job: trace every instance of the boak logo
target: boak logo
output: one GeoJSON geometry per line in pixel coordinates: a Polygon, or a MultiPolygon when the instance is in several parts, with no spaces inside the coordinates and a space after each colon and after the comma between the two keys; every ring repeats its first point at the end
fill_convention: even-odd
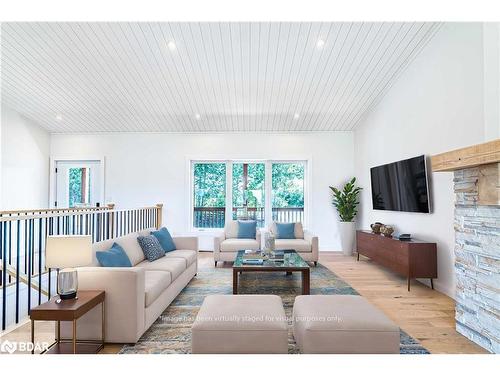
{"type": "Polygon", "coordinates": [[[39,342],[35,343],[29,342],[14,342],[7,340],[0,343],[0,353],[6,353],[11,354],[17,351],[20,352],[31,352],[32,350],[41,352],[47,350],[50,345],[46,342],[39,342]]]}
{"type": "Polygon", "coordinates": [[[17,343],[8,341],[7,339],[0,344],[0,352],[7,353],[11,354],[15,352],[17,347],[17,343]]]}

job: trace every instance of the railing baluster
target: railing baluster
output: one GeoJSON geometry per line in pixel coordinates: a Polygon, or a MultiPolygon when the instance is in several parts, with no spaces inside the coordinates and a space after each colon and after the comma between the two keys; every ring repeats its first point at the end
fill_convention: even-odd
{"type": "Polygon", "coordinates": [[[28,292],[28,310],[30,313],[31,307],[31,279],[33,266],[32,261],[33,236],[32,235],[33,219],[29,219],[29,235],[28,239],[29,243],[28,262],[28,284],[27,288],[28,292]]]}
{"type": "Polygon", "coordinates": [[[42,235],[43,231],[42,230],[43,222],[41,217],[39,220],[39,230],[38,237],[39,235],[38,244],[38,284],[39,282],[38,289],[38,303],[40,306],[41,302],[41,298],[42,278],[42,235]]]}
{"type": "Polygon", "coordinates": [[[7,297],[6,299],[7,281],[6,277],[7,273],[6,270],[7,266],[6,247],[6,236],[7,222],[2,223],[2,237],[1,246],[3,270],[2,277],[2,330],[6,330],[6,317],[7,297]]]}
{"type": "Polygon", "coordinates": [[[17,221],[17,237],[16,239],[17,243],[16,250],[17,248],[16,265],[16,290],[15,295],[16,301],[15,320],[16,324],[19,323],[19,280],[20,258],[20,246],[21,238],[20,240],[21,231],[20,227],[21,223],[21,221],[17,221]]]}

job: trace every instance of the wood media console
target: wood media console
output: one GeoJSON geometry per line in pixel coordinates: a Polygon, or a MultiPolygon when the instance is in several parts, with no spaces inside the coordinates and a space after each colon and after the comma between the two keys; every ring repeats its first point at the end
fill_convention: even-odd
{"type": "Polygon", "coordinates": [[[433,279],[437,277],[437,248],[436,243],[426,242],[413,239],[410,241],[402,241],[392,237],[388,237],[368,231],[359,230],[356,233],[357,260],[361,254],[371,259],[375,262],[397,273],[407,277],[408,291],[410,291],[410,280],[413,278],[429,278],[431,282],[431,286],[433,289],[433,279]]]}

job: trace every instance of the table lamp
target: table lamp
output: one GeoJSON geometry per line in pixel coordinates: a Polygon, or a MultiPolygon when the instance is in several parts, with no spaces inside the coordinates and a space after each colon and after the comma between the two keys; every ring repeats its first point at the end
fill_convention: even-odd
{"type": "Polygon", "coordinates": [[[57,280],[57,292],[59,295],[59,300],[65,300],[77,298],[78,281],[77,272],[73,267],[86,266],[92,262],[92,243],[91,236],[80,236],[75,235],[71,236],[48,236],[46,243],[46,267],[59,269],[57,280]]]}

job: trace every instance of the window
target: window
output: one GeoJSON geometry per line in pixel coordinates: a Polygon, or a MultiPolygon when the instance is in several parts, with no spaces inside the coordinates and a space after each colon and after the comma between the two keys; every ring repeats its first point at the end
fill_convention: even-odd
{"type": "Polygon", "coordinates": [[[90,173],[89,168],[69,168],[68,172],[69,174],[68,178],[69,182],[68,186],[69,190],[68,194],[69,196],[69,208],[78,207],[82,207],[90,205],[90,173]]]}
{"type": "Polygon", "coordinates": [[[225,224],[226,190],[226,163],[206,163],[193,163],[193,226],[196,228],[223,228],[225,224]]]}
{"type": "Polygon", "coordinates": [[[223,228],[227,217],[234,220],[256,220],[259,228],[269,225],[272,221],[287,222],[305,222],[306,161],[195,161],[191,161],[192,193],[192,222],[193,228],[223,228]]]}
{"type": "Polygon", "coordinates": [[[232,216],[234,220],[238,219],[243,220],[256,220],[258,227],[263,227],[265,220],[265,213],[264,209],[265,203],[265,163],[232,163],[232,216]]]}
{"type": "Polygon", "coordinates": [[[304,163],[282,163],[272,163],[272,220],[279,222],[304,222],[304,163]]]}

